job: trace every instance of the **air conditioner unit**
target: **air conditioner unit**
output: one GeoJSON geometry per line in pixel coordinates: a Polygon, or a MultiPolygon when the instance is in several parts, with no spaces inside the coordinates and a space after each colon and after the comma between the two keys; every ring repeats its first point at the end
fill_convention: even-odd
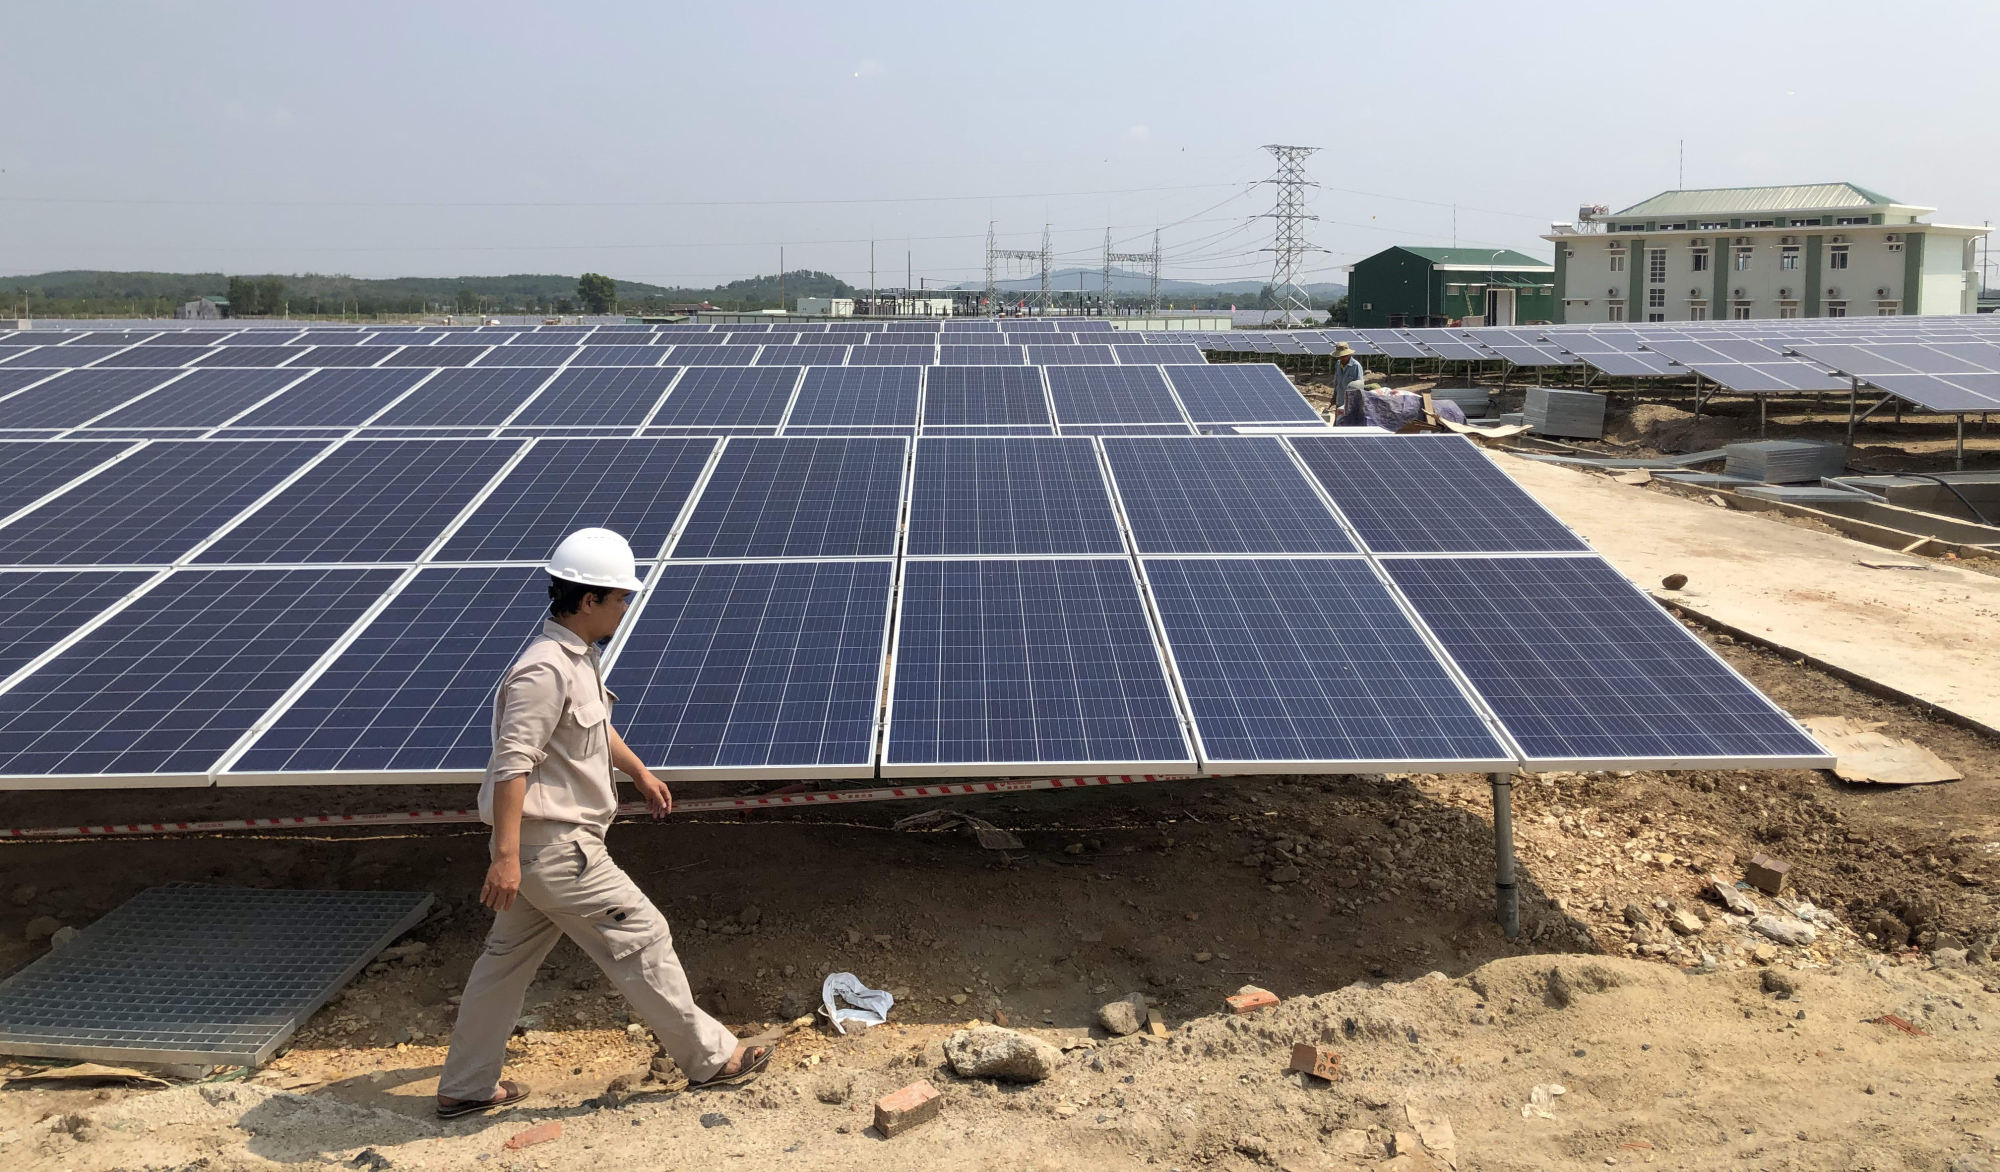
{"type": "Polygon", "coordinates": [[[1607,296],[1610,297],[1615,298],[1619,295],[1620,290],[1614,287],[1607,290],[1607,296]]]}
{"type": "Polygon", "coordinates": [[[1843,236],[1839,235],[1835,235],[1831,237],[1830,242],[1834,244],[1840,244],[1845,242],[1843,236]]]}
{"type": "Polygon", "coordinates": [[[1879,287],[1875,292],[1875,297],[1880,298],[1886,298],[1890,296],[1890,289],[1887,287],[1879,287]]]}
{"type": "Polygon", "coordinates": [[[1840,290],[1836,287],[1828,287],[1826,291],[1826,296],[1831,299],[1837,299],[1841,297],[1840,290]]]}
{"type": "Polygon", "coordinates": [[[1894,233],[1886,234],[1885,242],[1890,243],[1895,243],[1901,241],[1901,235],[1894,233]]]}
{"type": "Polygon", "coordinates": [[[1780,243],[1783,245],[1796,245],[1799,239],[1795,236],[1782,236],[1780,243]]]}
{"type": "Polygon", "coordinates": [[[1778,297],[1781,299],[1790,299],[1792,296],[1792,291],[1788,288],[1780,288],[1778,291],[1778,297]]]}
{"type": "Polygon", "coordinates": [[[1751,243],[1751,239],[1748,237],[1736,237],[1736,244],[1741,245],[1747,245],[1751,243]]]}
{"type": "Polygon", "coordinates": [[[1700,298],[1703,296],[1701,290],[1698,288],[1691,288],[1689,292],[1689,298],[1700,298]]]}
{"type": "Polygon", "coordinates": [[[1741,299],[1745,297],[1745,290],[1739,287],[1732,290],[1732,298],[1741,299]]]}

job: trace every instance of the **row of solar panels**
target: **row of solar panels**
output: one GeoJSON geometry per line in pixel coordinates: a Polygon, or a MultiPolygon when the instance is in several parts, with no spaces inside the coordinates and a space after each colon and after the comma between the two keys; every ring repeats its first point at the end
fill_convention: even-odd
{"type": "Polygon", "coordinates": [[[555,346],[405,345],[213,346],[79,345],[0,348],[0,372],[27,369],[119,369],[247,367],[296,369],[326,367],[444,367],[724,365],[1150,365],[1205,362],[1201,349],[1190,345],[1092,345],[1071,343],[1045,345],[835,345],[738,343],[654,345],[555,346]]]}
{"type": "MultiPolygon", "coordinates": [[[[1076,770],[1134,772],[1826,765],[1816,743],[1460,438],[1330,435],[1316,437],[598,440],[142,444],[114,454],[67,440],[26,445],[45,459],[98,462],[29,509],[0,526],[15,555],[95,566],[0,570],[0,601],[14,617],[0,643],[0,783],[16,787],[472,779],[484,765],[492,682],[536,628],[545,593],[539,560],[559,536],[586,521],[623,529],[646,558],[648,587],[607,656],[622,734],[648,763],[683,777],[1004,775],[1076,770]]],[[[16,458],[7,462],[12,499],[34,499],[16,458]]]]}
{"type": "Polygon", "coordinates": [[[297,369],[88,370],[0,372],[0,435],[271,435],[275,431],[311,438],[314,429],[464,428],[529,434],[589,429],[624,434],[683,428],[778,431],[1004,427],[1046,432],[1055,427],[1154,426],[1186,431],[1217,426],[1320,422],[1315,410],[1273,365],[1187,366],[683,367],[297,369]]]}

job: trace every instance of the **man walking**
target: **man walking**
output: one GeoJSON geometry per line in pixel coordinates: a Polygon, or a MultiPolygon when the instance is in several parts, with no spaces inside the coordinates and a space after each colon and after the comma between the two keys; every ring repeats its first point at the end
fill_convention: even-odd
{"type": "Polygon", "coordinates": [[[1365,378],[1365,370],[1349,344],[1343,341],[1336,344],[1334,354],[1335,375],[1334,379],[1335,391],[1334,404],[1337,408],[1345,406],[1352,396],[1358,396],[1361,392],[1365,378]]]}
{"type": "Polygon", "coordinates": [[[768,1063],[771,1047],[742,1045],[726,1027],[696,1006],[663,916],[606,852],[604,835],[618,807],[612,768],[631,778],[657,818],[671,811],[672,795],[624,743],[609,721],[614,696],[602,684],[597,644],[615,634],[638,582],[632,550],[617,533],[584,528],[563,541],[548,562],[550,609],[541,633],[506,672],[494,697],[492,754],[479,797],[480,814],[493,829],[482,903],[496,911],[493,927],[467,981],[437,1093],[437,1115],[448,1119],[521,1101],[530,1091],[524,1083],[500,1080],[507,1042],[534,974],[560,935],[568,935],[614,981],[694,1088],[750,1082],[768,1063]]]}

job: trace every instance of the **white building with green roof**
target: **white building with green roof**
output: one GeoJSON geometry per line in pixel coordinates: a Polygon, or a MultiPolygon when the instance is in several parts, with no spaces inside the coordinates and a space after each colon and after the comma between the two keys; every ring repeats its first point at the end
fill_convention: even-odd
{"type": "Polygon", "coordinates": [[[1555,246],[1556,322],[1584,323],[1973,313],[1978,299],[1975,244],[1990,228],[1924,223],[1934,208],[1907,204],[1846,182],[1808,185],[1668,191],[1615,213],[1584,208],[1578,223],[1558,223],[1545,239],[1555,246]]]}

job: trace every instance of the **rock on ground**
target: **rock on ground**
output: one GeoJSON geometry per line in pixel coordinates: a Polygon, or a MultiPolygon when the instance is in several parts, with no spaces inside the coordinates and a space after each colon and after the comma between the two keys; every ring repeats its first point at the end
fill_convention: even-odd
{"type": "Polygon", "coordinates": [[[1138,1032],[1146,1024],[1146,1009],[1144,997],[1138,993],[1128,993],[1125,997],[1102,1006],[1098,1012],[1098,1023],[1108,1032],[1117,1036],[1125,1036],[1138,1032]]]}
{"type": "Polygon", "coordinates": [[[953,1068],[961,1077],[990,1078],[1018,1082],[1037,1082],[1049,1078],[1055,1071],[1061,1057],[1060,1051],[1048,1043],[1016,1031],[995,1027],[956,1031],[945,1044],[945,1055],[953,1068]]]}

